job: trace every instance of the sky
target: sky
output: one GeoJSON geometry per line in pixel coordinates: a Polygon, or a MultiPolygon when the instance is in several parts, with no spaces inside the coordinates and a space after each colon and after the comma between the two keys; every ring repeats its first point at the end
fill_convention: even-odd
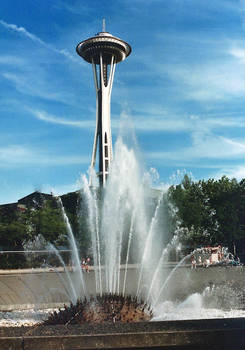
{"type": "Polygon", "coordinates": [[[49,193],[63,194],[78,189],[81,175],[87,173],[90,165],[95,125],[95,93],[91,66],[77,55],[75,49],[77,44],[102,30],[102,19],[106,18],[106,30],[129,43],[133,49],[131,55],[116,67],[111,103],[111,112],[113,144],[117,137],[121,119],[127,119],[133,125],[145,169],[159,174],[159,182],[166,184],[177,183],[186,172],[195,180],[212,178],[217,179],[224,175],[241,181],[245,174],[245,1],[227,0],[72,0],[1,0],[0,11],[0,203],[12,203],[36,190],[49,193]]]}

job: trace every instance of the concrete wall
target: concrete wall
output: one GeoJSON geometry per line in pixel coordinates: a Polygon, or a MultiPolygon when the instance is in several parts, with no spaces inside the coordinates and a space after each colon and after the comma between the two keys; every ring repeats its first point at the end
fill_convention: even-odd
{"type": "Polygon", "coordinates": [[[192,350],[229,350],[233,349],[240,350],[244,350],[245,346],[245,319],[237,318],[239,319],[228,319],[180,321],[139,323],[91,324],[60,326],[22,327],[15,327],[11,329],[7,327],[0,328],[0,350],[56,350],[60,349],[64,350],[111,349],[119,349],[124,350],[133,349],[192,350]]]}
{"type": "MultiPolygon", "coordinates": [[[[69,302],[69,289],[66,274],[62,271],[57,272],[45,270],[32,270],[0,271],[0,310],[5,310],[22,309],[36,307],[44,308],[57,306],[69,302]]],[[[222,267],[200,268],[191,271],[190,267],[179,267],[172,275],[163,291],[162,296],[164,298],[173,300],[177,298],[182,299],[191,294],[191,293],[200,292],[211,283],[216,284],[225,284],[234,283],[243,290],[245,289],[245,269],[238,267],[222,267]]],[[[134,294],[137,287],[137,270],[132,266],[128,271],[126,283],[126,292],[134,294]]],[[[94,270],[84,274],[85,283],[90,294],[95,291],[94,270]]],[[[162,271],[162,280],[164,281],[174,267],[165,267],[162,271]]],[[[124,273],[122,269],[121,278],[121,285],[123,285],[124,273]]],[[[145,284],[146,294],[150,285],[145,284]]],[[[74,275],[71,275],[73,279],[78,278],[74,275]]]]}

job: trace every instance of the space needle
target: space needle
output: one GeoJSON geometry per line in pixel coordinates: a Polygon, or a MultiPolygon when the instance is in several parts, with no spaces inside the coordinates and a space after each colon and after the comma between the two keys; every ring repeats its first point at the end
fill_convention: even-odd
{"type": "Polygon", "coordinates": [[[102,32],[100,32],[94,36],[79,43],[76,48],[77,53],[86,61],[92,64],[96,95],[96,124],[91,163],[91,168],[94,168],[96,163],[96,154],[98,148],[99,158],[98,174],[100,186],[104,187],[109,173],[109,169],[112,158],[112,140],[111,133],[110,110],[110,104],[113,81],[116,64],[124,60],[131,52],[131,48],[129,44],[105,31],[105,20],[103,20],[103,25],[102,32]]]}

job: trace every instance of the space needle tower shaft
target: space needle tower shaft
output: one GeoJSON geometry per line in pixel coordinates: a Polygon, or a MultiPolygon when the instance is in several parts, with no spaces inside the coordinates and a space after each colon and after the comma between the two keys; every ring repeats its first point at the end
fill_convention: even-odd
{"type": "Polygon", "coordinates": [[[76,51],[83,59],[92,64],[95,87],[96,95],[96,123],[93,147],[91,163],[91,168],[95,168],[97,151],[98,149],[99,157],[98,174],[100,186],[104,187],[109,173],[109,170],[112,159],[112,139],[111,132],[110,109],[111,94],[115,69],[116,64],[126,58],[131,52],[131,48],[129,44],[105,31],[105,23],[103,20],[103,31],[88,39],[81,42],[77,45],[76,51]]]}

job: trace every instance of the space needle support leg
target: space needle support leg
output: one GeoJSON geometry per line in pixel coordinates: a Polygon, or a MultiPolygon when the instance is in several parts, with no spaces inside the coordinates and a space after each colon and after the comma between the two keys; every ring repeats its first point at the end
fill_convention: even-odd
{"type": "MultiPolygon", "coordinates": [[[[108,96],[109,102],[111,98],[111,94],[113,82],[115,70],[116,65],[115,61],[115,57],[113,56],[112,55],[111,62],[109,75],[108,82],[108,96]]],[[[110,143],[108,149],[109,147],[109,152],[110,162],[112,161],[113,157],[112,139],[111,138],[111,127],[110,130],[110,143]]],[[[109,117],[108,115],[109,121],[109,125],[111,125],[110,118],[110,102],[109,103],[109,117]]]]}
{"type": "Polygon", "coordinates": [[[115,69],[116,65],[114,56],[112,56],[111,63],[109,78],[108,84],[109,88],[109,96],[111,96],[112,86],[114,78],[115,69]]]}
{"type": "Polygon", "coordinates": [[[100,161],[101,161],[100,168],[100,182],[103,187],[106,182],[107,177],[109,173],[109,169],[112,158],[112,144],[111,133],[110,110],[110,102],[112,86],[115,67],[114,56],[112,55],[110,64],[105,64],[103,61],[103,55],[101,52],[100,57],[100,78],[101,100],[101,127],[100,150],[101,154],[100,161]],[[107,76],[108,65],[110,65],[110,69],[107,76]]]}
{"type": "MultiPolygon", "coordinates": [[[[96,65],[92,59],[93,74],[96,93],[96,125],[94,137],[93,150],[92,154],[90,175],[89,184],[91,187],[92,183],[92,170],[95,167],[98,144],[99,142],[99,171],[98,175],[100,180],[100,183],[103,187],[105,184],[109,169],[110,164],[112,160],[112,144],[111,135],[110,112],[110,104],[111,94],[115,70],[116,65],[114,56],[112,55],[111,59],[109,72],[108,77],[104,75],[104,69],[103,56],[101,53],[100,57],[99,72],[97,72],[96,65]]],[[[106,72],[108,68],[106,65],[106,72]]]]}
{"type": "Polygon", "coordinates": [[[92,172],[95,166],[96,159],[96,155],[98,139],[98,118],[99,120],[98,111],[98,97],[99,87],[97,73],[96,66],[92,58],[92,62],[94,81],[96,93],[96,125],[95,130],[93,147],[91,163],[90,170],[89,186],[92,186],[92,172]]]}

